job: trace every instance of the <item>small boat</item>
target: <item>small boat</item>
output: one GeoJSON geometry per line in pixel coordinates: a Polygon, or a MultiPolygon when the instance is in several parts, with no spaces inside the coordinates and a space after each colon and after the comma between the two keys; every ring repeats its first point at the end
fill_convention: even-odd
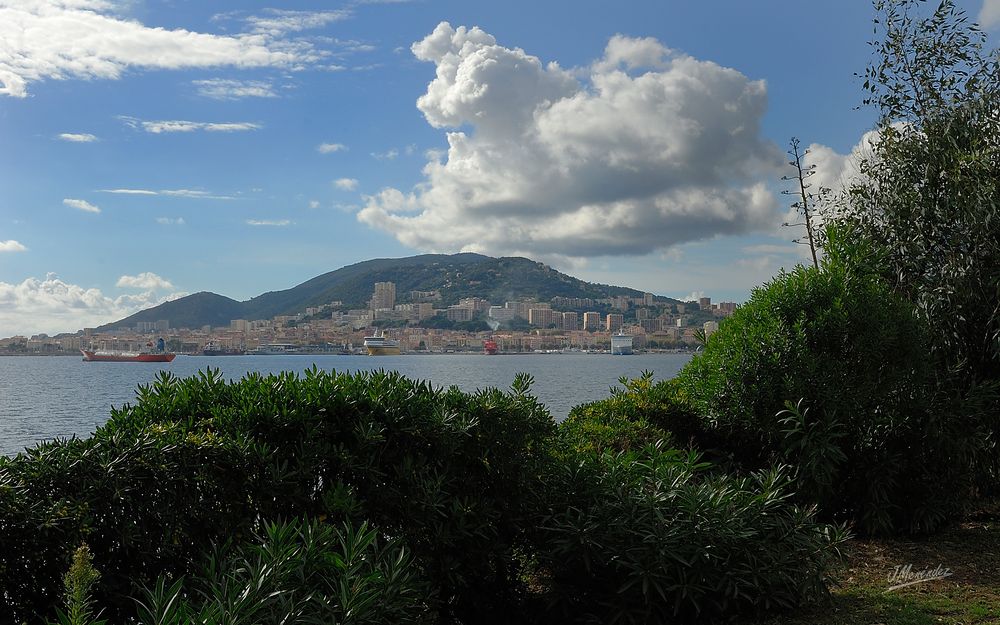
{"type": "Polygon", "coordinates": [[[491,338],[485,340],[483,344],[484,353],[487,355],[495,355],[499,352],[498,344],[491,338]]]}
{"type": "Polygon", "coordinates": [[[246,355],[246,350],[242,348],[222,347],[213,342],[209,342],[204,347],[201,354],[205,356],[219,356],[242,355],[246,355]]]}
{"type": "Polygon", "coordinates": [[[367,351],[369,356],[392,355],[400,355],[400,345],[398,341],[390,339],[384,336],[384,333],[380,332],[371,336],[365,337],[363,343],[367,351]]]}

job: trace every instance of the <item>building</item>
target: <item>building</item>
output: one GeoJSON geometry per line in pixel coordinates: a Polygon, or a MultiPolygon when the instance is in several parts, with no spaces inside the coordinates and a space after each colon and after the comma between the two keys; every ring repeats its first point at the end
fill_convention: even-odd
{"type": "Polygon", "coordinates": [[[564,312],[562,315],[562,330],[573,331],[578,330],[578,314],[575,312],[564,312]]]}
{"type": "Polygon", "coordinates": [[[395,284],[392,282],[376,282],[374,286],[374,292],[370,302],[370,308],[374,310],[381,309],[394,309],[396,296],[395,284]]]}
{"type": "Polygon", "coordinates": [[[617,313],[609,313],[606,317],[606,322],[605,331],[614,332],[620,329],[624,323],[624,315],[617,313]]]}
{"type": "Polygon", "coordinates": [[[498,306],[490,306],[488,313],[489,318],[493,319],[499,322],[507,322],[514,318],[515,314],[514,309],[498,306]]]}
{"type": "Polygon", "coordinates": [[[460,299],[458,305],[472,310],[474,315],[487,311],[490,307],[490,301],[477,297],[472,297],[470,298],[466,298],[460,299]]]}
{"type": "Polygon", "coordinates": [[[711,298],[709,297],[701,297],[698,301],[701,310],[712,310],[711,298]]]}
{"type": "Polygon", "coordinates": [[[469,321],[473,320],[474,312],[472,309],[459,305],[453,305],[448,308],[445,314],[447,319],[454,322],[460,322],[469,321]]]}
{"type": "MultiPolygon", "coordinates": [[[[533,307],[528,310],[528,320],[531,325],[541,328],[546,328],[555,323],[555,317],[558,313],[547,307],[545,308],[537,308],[533,307]]],[[[560,317],[560,326],[562,321],[560,317]]]]}
{"type": "Polygon", "coordinates": [[[715,321],[708,321],[703,324],[703,328],[706,339],[719,329],[719,324],[715,321]]]}
{"type": "Polygon", "coordinates": [[[601,326],[601,315],[597,312],[585,312],[583,316],[583,330],[594,331],[599,330],[601,326]]]}

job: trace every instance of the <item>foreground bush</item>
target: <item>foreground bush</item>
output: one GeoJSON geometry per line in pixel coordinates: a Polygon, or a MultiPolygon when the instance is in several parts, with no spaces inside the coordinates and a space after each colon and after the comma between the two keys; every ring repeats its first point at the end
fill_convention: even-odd
{"type": "Polygon", "coordinates": [[[646,376],[607,404],[649,415],[647,430],[621,451],[623,441],[568,424],[559,433],[549,414],[527,392],[531,378],[519,375],[510,392],[441,390],[388,373],[333,374],[313,370],[300,377],[288,374],[226,382],[210,371],[185,380],[164,374],[89,439],[47,443],[0,463],[0,622],[36,622],[55,613],[73,551],[86,543],[96,571],[67,604],[98,608],[114,623],[250,622],[462,623],[587,622],[597,619],[652,622],[674,615],[688,623],[803,603],[822,595],[825,563],[836,554],[837,530],[814,522],[811,512],[791,503],[783,472],[731,479],[688,454],[649,444],[661,431],[697,423],[683,401],[665,408],[642,397],[654,387],[646,376]]]}
{"type": "Polygon", "coordinates": [[[750,300],[727,320],[678,376],[677,383],[703,418],[712,438],[706,446],[717,446],[743,470],[757,470],[779,462],[794,466],[796,486],[805,500],[817,502],[828,517],[856,521],[867,532],[930,531],[957,513],[970,497],[976,459],[985,445],[977,419],[983,407],[972,402],[953,401],[937,391],[927,344],[927,331],[910,306],[891,292],[878,278],[856,266],[850,268],[834,260],[827,260],[821,269],[798,267],[755,290],[750,300]]]}
{"type": "Polygon", "coordinates": [[[86,541],[102,574],[94,595],[111,617],[122,621],[136,610],[129,596],[163,575],[174,579],[196,573],[204,553],[215,543],[247,540],[259,519],[306,517],[368,522],[384,534],[401,539],[417,561],[437,599],[433,608],[443,615],[482,615],[487,622],[497,606],[515,603],[519,576],[514,553],[533,514],[527,503],[533,501],[554,425],[548,413],[526,392],[529,380],[520,378],[513,393],[490,390],[471,395],[454,389],[438,390],[392,373],[331,374],[314,370],[304,375],[252,376],[230,384],[213,372],[182,380],[166,374],[139,391],[137,404],[113,411],[111,420],[88,439],[43,444],[13,459],[0,459],[0,622],[32,621],[51,614],[61,590],[61,579],[74,549],[86,541]]]}
{"type": "Polygon", "coordinates": [[[845,536],[841,529],[816,523],[811,510],[791,504],[791,478],[782,470],[761,472],[746,478],[707,474],[709,466],[692,453],[652,446],[631,452],[578,453],[553,467],[547,511],[540,520],[539,570],[547,576],[546,622],[627,623],[707,622],[770,609],[795,607],[826,596],[825,575],[829,562],[839,557],[838,548],[845,536]]]}
{"type": "Polygon", "coordinates": [[[268,524],[247,543],[209,557],[204,573],[192,580],[179,579],[171,585],[163,577],[139,602],[139,625],[188,625],[192,623],[350,623],[357,625],[405,625],[431,622],[429,604],[432,594],[403,546],[396,540],[382,545],[376,531],[363,525],[355,529],[349,523],[337,528],[324,524],[293,521],[288,523],[268,524]]]}

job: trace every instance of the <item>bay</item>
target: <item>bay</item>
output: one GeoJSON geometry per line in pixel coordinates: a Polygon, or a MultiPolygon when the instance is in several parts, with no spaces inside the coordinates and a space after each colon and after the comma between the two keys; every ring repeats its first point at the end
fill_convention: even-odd
{"type": "Polygon", "coordinates": [[[311,367],[344,372],[385,369],[394,370],[412,378],[422,379],[441,387],[454,385],[466,391],[489,387],[508,388],[519,371],[534,376],[532,391],[558,421],[566,417],[573,406],[607,397],[622,376],[635,377],[649,369],[656,379],[671,379],[690,358],[688,354],[640,354],[622,357],[603,354],[560,353],[486,356],[479,354],[415,355],[377,357],[326,355],[252,356],[179,356],[171,363],[88,363],[77,357],[0,357],[0,454],[12,455],[43,440],[73,436],[86,437],[107,419],[111,408],[134,402],[137,386],[152,382],[161,369],[179,376],[189,376],[210,367],[219,370],[228,380],[240,379],[250,371],[265,374],[287,371],[302,372],[311,367]]]}

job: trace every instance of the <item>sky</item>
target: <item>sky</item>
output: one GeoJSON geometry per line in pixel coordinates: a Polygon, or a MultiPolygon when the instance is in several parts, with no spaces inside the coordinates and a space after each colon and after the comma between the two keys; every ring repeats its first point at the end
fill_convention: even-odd
{"type": "MultiPolygon", "coordinates": [[[[850,154],[875,123],[875,112],[862,107],[861,74],[870,58],[873,13],[869,2],[605,0],[472,2],[457,0],[386,0],[247,2],[184,0],[0,0],[0,336],[77,331],[189,293],[210,291],[241,300],[367,259],[462,251],[531,257],[583,279],[684,298],[707,294],[715,301],[744,301],[754,287],[806,258],[804,248],[789,242],[801,234],[779,225],[788,219],[787,147],[798,136],[827,184],[844,177],[850,154]]],[[[993,48],[1000,28],[1000,0],[961,0],[958,5],[987,30],[993,48]]]]}

